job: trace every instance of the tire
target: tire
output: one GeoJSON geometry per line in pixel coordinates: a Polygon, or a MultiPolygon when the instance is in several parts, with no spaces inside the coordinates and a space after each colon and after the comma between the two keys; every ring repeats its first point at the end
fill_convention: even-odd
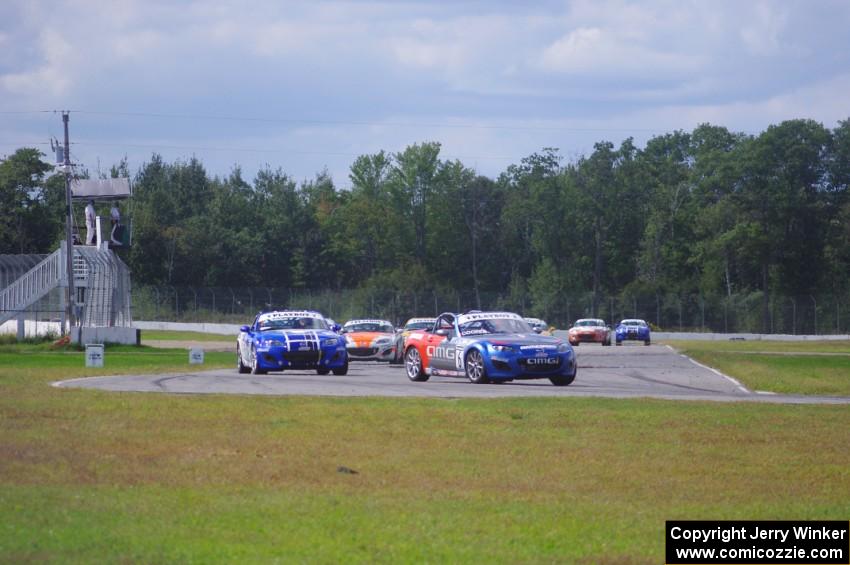
{"type": "Polygon", "coordinates": [[[555,386],[568,386],[575,380],[576,374],[575,372],[573,375],[563,375],[553,376],[549,378],[550,382],[555,386]]]}
{"type": "Polygon", "coordinates": [[[489,382],[482,354],[477,349],[472,349],[465,355],[465,370],[467,378],[474,384],[485,384],[489,382]]]}
{"type": "Polygon", "coordinates": [[[648,339],[644,341],[644,345],[647,346],[651,345],[651,340],[648,339]]]}
{"type": "Polygon", "coordinates": [[[410,381],[417,382],[424,382],[428,380],[430,376],[425,373],[419,351],[413,346],[408,348],[405,354],[405,371],[410,381]]]}
{"type": "Polygon", "coordinates": [[[332,369],[333,374],[339,376],[347,375],[349,364],[347,356],[344,365],[341,367],[332,369]]]}
{"type": "Polygon", "coordinates": [[[250,370],[251,374],[258,375],[266,374],[268,372],[265,370],[260,368],[258,362],[255,348],[252,348],[250,362],[251,360],[250,370]]]}
{"type": "Polygon", "coordinates": [[[318,375],[325,375],[329,374],[331,370],[327,368],[317,368],[316,371],[318,375]]]}
{"type": "Polygon", "coordinates": [[[573,344],[573,347],[578,347],[580,344],[580,342],[575,342],[577,343],[573,344]]]}
{"type": "Polygon", "coordinates": [[[610,337],[602,341],[602,346],[611,346],[611,341],[610,337]]]}
{"type": "Polygon", "coordinates": [[[237,355],[237,369],[239,374],[246,374],[250,372],[250,367],[246,366],[242,361],[240,347],[237,345],[236,351],[237,355]]]}
{"type": "Polygon", "coordinates": [[[622,346],[622,341],[616,341],[616,346],[622,346]]]}

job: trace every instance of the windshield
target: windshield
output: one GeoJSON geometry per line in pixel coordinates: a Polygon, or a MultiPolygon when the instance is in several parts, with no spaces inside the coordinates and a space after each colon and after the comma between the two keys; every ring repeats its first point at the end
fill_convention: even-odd
{"type": "Polygon", "coordinates": [[[387,322],[354,322],[345,325],[344,329],[348,332],[371,332],[392,333],[395,331],[393,326],[387,322]]]}
{"type": "Polygon", "coordinates": [[[407,330],[426,329],[430,329],[434,324],[434,320],[429,321],[424,321],[412,322],[405,325],[404,329],[407,330]]]}
{"type": "Polygon", "coordinates": [[[493,319],[475,319],[460,325],[459,328],[462,336],[468,336],[494,334],[532,333],[533,331],[527,322],[521,319],[509,318],[497,318],[493,319]]]}
{"type": "Polygon", "coordinates": [[[647,323],[642,320],[623,320],[621,323],[622,325],[646,327],[647,323]]]}
{"type": "Polygon", "coordinates": [[[587,327],[604,326],[604,322],[601,320],[578,320],[575,325],[577,327],[587,327]]]}
{"type": "Polygon", "coordinates": [[[278,318],[263,319],[259,321],[258,326],[259,331],[275,330],[308,329],[329,329],[326,323],[323,319],[310,317],[276,317],[278,318]]]}

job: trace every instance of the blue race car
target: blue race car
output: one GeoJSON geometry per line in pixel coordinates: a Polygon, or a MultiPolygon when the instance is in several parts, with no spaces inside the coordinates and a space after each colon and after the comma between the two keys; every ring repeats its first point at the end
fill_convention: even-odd
{"type": "Polygon", "coordinates": [[[624,319],[618,325],[615,330],[615,338],[617,346],[621,346],[623,341],[630,340],[643,341],[646,346],[651,344],[650,328],[644,320],[638,319],[624,319]]]}
{"type": "Polygon", "coordinates": [[[265,374],[270,371],[281,371],[289,369],[304,370],[315,369],[318,374],[323,375],[332,371],[336,375],[346,375],[348,370],[348,357],[344,338],[338,335],[330,329],[325,318],[317,312],[309,311],[274,311],[259,313],[251,326],[242,326],[237,341],[237,368],[239,373],[265,374]]]}
{"type": "Polygon", "coordinates": [[[575,354],[570,344],[559,338],[537,334],[521,316],[508,312],[476,312],[461,314],[444,313],[440,315],[430,329],[412,331],[405,344],[405,367],[409,379],[413,381],[427,381],[431,375],[465,377],[476,384],[494,381],[547,378],[556,386],[567,386],[575,380],[577,368],[575,354]]]}

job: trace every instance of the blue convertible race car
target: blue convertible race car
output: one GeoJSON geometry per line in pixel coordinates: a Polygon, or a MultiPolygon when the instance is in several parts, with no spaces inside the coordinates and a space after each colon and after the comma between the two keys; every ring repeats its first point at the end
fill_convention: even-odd
{"type": "Polygon", "coordinates": [[[427,381],[431,375],[464,377],[476,384],[494,381],[547,378],[556,386],[569,385],[575,379],[577,369],[575,353],[569,343],[557,337],[538,335],[520,315],[508,312],[473,312],[462,314],[443,313],[429,329],[412,331],[405,344],[405,368],[409,379],[413,381],[427,381]]]}
{"type": "Polygon", "coordinates": [[[617,346],[621,346],[623,341],[630,340],[643,341],[646,346],[651,344],[650,328],[644,320],[638,319],[624,319],[618,325],[615,330],[615,340],[617,346]]]}
{"type": "Polygon", "coordinates": [[[259,313],[251,326],[242,326],[237,341],[237,368],[239,373],[265,374],[270,371],[281,371],[289,369],[306,370],[314,370],[322,376],[332,371],[336,375],[346,375],[348,370],[348,357],[344,339],[330,329],[325,318],[319,312],[307,311],[274,311],[259,313]]]}

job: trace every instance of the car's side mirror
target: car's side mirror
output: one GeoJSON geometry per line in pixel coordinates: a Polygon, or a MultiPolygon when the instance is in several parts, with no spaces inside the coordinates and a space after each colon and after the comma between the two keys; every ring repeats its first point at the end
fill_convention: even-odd
{"type": "Polygon", "coordinates": [[[543,328],[534,328],[533,331],[538,334],[541,334],[543,330],[541,329],[543,328]]]}
{"type": "Polygon", "coordinates": [[[341,333],[342,329],[340,325],[338,324],[333,324],[330,329],[336,333],[341,333]]]}
{"type": "Polygon", "coordinates": [[[244,325],[240,327],[240,332],[244,332],[246,333],[250,332],[250,326],[244,325]]]}
{"type": "Polygon", "coordinates": [[[434,333],[437,335],[447,337],[450,333],[450,329],[441,328],[437,329],[434,333]]]}

